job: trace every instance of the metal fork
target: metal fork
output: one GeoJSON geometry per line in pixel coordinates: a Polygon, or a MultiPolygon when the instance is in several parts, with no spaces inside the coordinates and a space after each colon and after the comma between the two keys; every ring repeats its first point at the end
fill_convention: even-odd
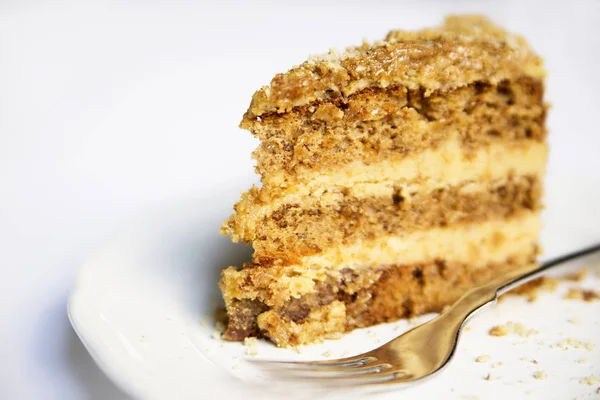
{"type": "Polygon", "coordinates": [[[403,382],[411,382],[428,377],[439,371],[449,363],[456,351],[461,332],[465,322],[477,312],[495,303],[498,297],[512,289],[541,276],[550,270],[564,263],[600,252],[600,243],[592,246],[547,262],[540,266],[536,264],[524,266],[486,284],[468,291],[448,309],[435,318],[405,333],[385,344],[371,351],[351,357],[324,361],[298,362],[259,360],[252,361],[279,373],[284,373],[286,377],[321,378],[330,383],[371,384],[387,384],[403,382]]]}

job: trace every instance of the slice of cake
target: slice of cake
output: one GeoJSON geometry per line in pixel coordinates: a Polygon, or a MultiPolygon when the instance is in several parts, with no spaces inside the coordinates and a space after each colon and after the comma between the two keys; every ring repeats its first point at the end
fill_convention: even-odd
{"type": "Polygon", "coordinates": [[[222,228],[235,241],[251,242],[255,250],[251,263],[223,271],[221,285],[229,319],[225,339],[240,340],[250,336],[265,336],[281,347],[302,344],[333,337],[358,328],[443,309],[470,288],[483,283],[504,272],[535,261],[538,250],[542,185],[547,155],[542,61],[519,36],[511,35],[482,17],[449,17],[441,27],[417,32],[391,31],[384,41],[348,48],[342,55],[333,53],[311,59],[274,79],[256,93],[240,125],[262,140],[254,155],[263,186],[251,188],[235,206],[235,213],[222,228]]]}

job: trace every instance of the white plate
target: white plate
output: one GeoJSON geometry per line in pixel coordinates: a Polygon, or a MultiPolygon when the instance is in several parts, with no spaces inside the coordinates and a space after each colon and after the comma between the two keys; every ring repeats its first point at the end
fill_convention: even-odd
{"type": "MultiPolygon", "coordinates": [[[[274,397],[302,398],[319,391],[319,387],[308,383],[295,388],[274,381],[246,361],[246,349],[242,344],[226,342],[214,338],[214,311],[220,303],[217,281],[221,269],[230,265],[239,265],[250,256],[249,248],[235,244],[218,234],[219,227],[245,184],[240,182],[237,188],[208,191],[219,195],[175,205],[141,218],[132,224],[82,266],[70,299],[69,314],[74,328],[100,367],[124,390],[139,399],[236,399],[243,393],[246,398],[267,398],[265,391],[274,397]]],[[[537,302],[527,303],[524,298],[511,297],[471,321],[454,360],[446,370],[421,384],[375,395],[376,400],[398,398],[397,390],[408,398],[490,399],[525,398],[561,399],[596,395],[600,382],[590,386],[579,382],[583,377],[593,376],[600,379],[600,302],[569,301],[561,299],[568,287],[575,285],[600,289],[600,279],[592,272],[582,283],[562,283],[556,292],[543,294],[537,302]],[[520,322],[539,333],[529,337],[516,336],[492,337],[487,334],[491,326],[508,321],[520,322]],[[570,338],[592,343],[597,347],[592,350],[570,346],[569,351],[552,346],[570,338]],[[473,360],[484,353],[492,357],[488,363],[478,363],[473,360]],[[540,380],[533,377],[537,371],[544,371],[548,378],[540,380]],[[484,379],[490,373],[491,380],[484,379]]],[[[340,340],[304,347],[299,351],[278,349],[266,342],[259,342],[257,358],[306,359],[344,356],[370,349],[409,328],[409,321],[400,322],[352,332],[340,340]]],[[[577,242],[573,228],[570,235],[564,235],[566,227],[560,225],[560,198],[546,200],[555,205],[555,212],[547,216],[547,226],[564,236],[544,235],[545,244],[564,251],[564,241],[577,242]]],[[[340,390],[317,393],[332,399],[358,397],[361,392],[340,390]]]]}

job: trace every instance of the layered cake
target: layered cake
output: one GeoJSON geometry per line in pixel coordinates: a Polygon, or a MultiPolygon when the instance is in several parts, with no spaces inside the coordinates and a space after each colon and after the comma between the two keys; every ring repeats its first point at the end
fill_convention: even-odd
{"type": "Polygon", "coordinates": [[[224,270],[220,284],[229,319],[224,338],[238,341],[250,336],[266,337],[282,348],[332,338],[354,329],[443,309],[469,289],[510,270],[534,262],[538,253],[542,182],[547,157],[543,63],[522,38],[508,33],[479,16],[448,17],[442,26],[417,32],[391,31],[383,41],[350,48],[343,53],[315,57],[273,78],[270,84],[256,92],[240,125],[261,140],[254,154],[262,184],[245,192],[221,230],[235,241],[251,242],[255,252],[249,264],[224,270]]]}

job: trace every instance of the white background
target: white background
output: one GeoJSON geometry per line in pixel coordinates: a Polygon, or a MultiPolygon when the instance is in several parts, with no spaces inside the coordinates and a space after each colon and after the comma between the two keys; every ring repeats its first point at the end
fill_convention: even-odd
{"type": "Polygon", "coordinates": [[[220,197],[218,187],[244,182],[241,190],[255,180],[249,155],[257,142],[237,126],[254,90],[268,82],[272,75],[302,61],[307,55],[360,42],[364,38],[379,39],[391,28],[410,29],[438,23],[446,12],[482,11],[511,30],[524,34],[545,59],[549,73],[547,97],[553,105],[549,119],[552,147],[547,191],[559,199],[548,208],[565,211],[553,213],[575,221],[560,242],[546,244],[547,254],[557,254],[600,238],[600,229],[585,219],[600,203],[600,162],[597,155],[600,150],[600,80],[597,76],[600,62],[600,1],[522,2],[443,2],[355,1],[311,2],[188,2],[80,2],[76,5],[0,2],[0,321],[0,399],[124,399],[124,395],[97,369],[71,329],[66,316],[66,299],[78,265],[126,221],[159,205],[183,199],[211,196],[215,201],[232,203],[237,199],[220,197]]]}

